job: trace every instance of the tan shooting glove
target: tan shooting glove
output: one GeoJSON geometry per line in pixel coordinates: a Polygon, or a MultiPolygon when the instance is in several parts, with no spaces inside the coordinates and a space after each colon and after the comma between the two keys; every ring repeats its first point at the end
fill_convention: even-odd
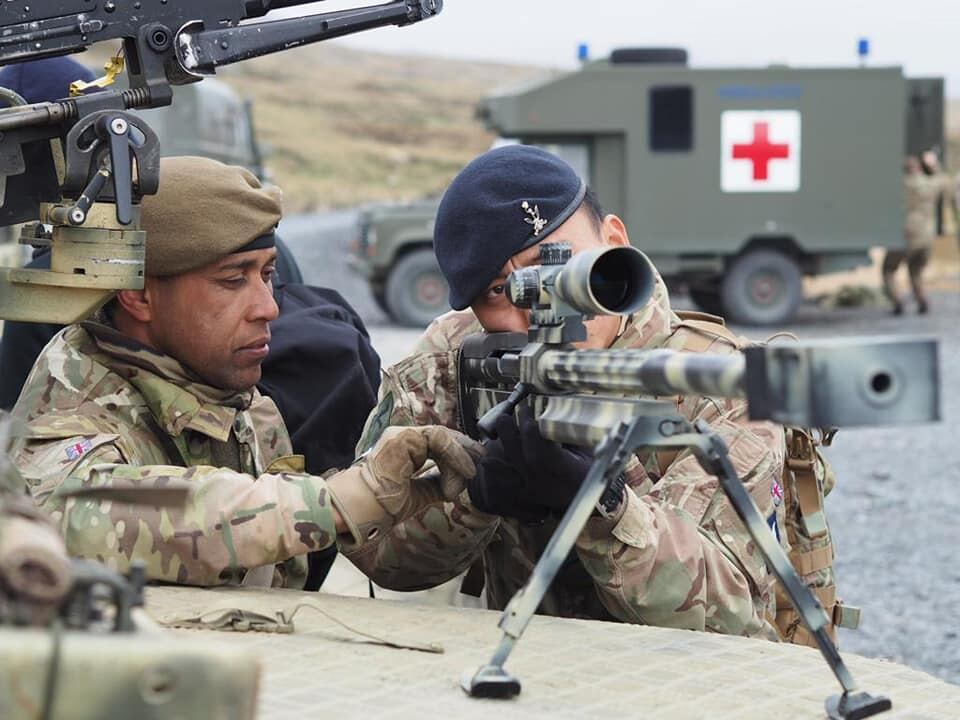
{"type": "MultiPolygon", "coordinates": [[[[377,444],[351,467],[332,476],[326,480],[333,503],[349,528],[353,543],[358,546],[380,538],[396,524],[402,522],[429,504],[452,499],[463,489],[466,479],[472,477],[476,471],[474,461],[482,452],[480,445],[460,433],[441,426],[391,427],[385,430],[377,444]],[[429,459],[434,461],[440,473],[417,477],[429,459]]],[[[341,539],[345,550],[356,549],[341,539]]]]}

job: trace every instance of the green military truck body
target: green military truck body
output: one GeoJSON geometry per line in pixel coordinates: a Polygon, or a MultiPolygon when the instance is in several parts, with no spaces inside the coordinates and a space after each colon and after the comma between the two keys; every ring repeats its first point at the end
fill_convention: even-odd
{"type": "Polygon", "coordinates": [[[439,200],[432,199],[405,204],[371,204],[360,209],[350,256],[348,260],[350,266],[369,280],[375,300],[382,310],[399,322],[411,325],[425,325],[435,316],[449,307],[447,299],[448,291],[433,254],[432,241],[434,222],[439,200]]]}
{"type": "MultiPolygon", "coordinates": [[[[941,78],[907,79],[900,68],[808,68],[703,69],[647,62],[651,53],[625,51],[607,59],[587,63],[576,71],[491,95],[480,106],[479,115],[499,136],[545,147],[567,159],[593,186],[607,209],[625,218],[633,244],[646,252],[669,281],[684,284],[701,307],[747,324],[783,323],[793,315],[802,298],[802,276],[852,269],[869,262],[868,248],[902,245],[902,164],[904,152],[943,147],[943,84],[941,78]]],[[[389,213],[381,209],[367,215],[377,247],[365,246],[370,277],[389,277],[387,258],[402,257],[404,247],[429,245],[429,236],[397,243],[386,229],[389,213]]],[[[411,225],[426,223],[406,213],[411,225]]]]}

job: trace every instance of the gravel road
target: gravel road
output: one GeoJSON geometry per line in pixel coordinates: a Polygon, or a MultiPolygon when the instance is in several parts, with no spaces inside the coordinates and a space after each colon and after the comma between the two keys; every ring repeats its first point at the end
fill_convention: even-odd
{"type": "MultiPolygon", "coordinates": [[[[872,657],[890,658],[960,685],[960,522],[960,436],[955,428],[960,419],[960,283],[956,288],[936,293],[932,315],[894,318],[881,309],[865,308],[824,311],[812,305],[803,307],[796,321],[786,328],[803,339],[860,335],[919,335],[940,338],[942,423],[878,429],[843,429],[827,453],[837,473],[839,484],[827,503],[838,551],[837,569],[842,595],[847,602],[863,608],[863,623],[858,631],[842,631],[841,648],[872,657]]],[[[352,211],[322,215],[294,216],[283,221],[281,232],[299,260],[307,282],[337,288],[367,321],[375,345],[386,365],[401,358],[415,342],[419,331],[391,326],[377,306],[362,279],[348,271],[343,260],[354,217],[352,211]]],[[[766,335],[749,328],[736,328],[748,336],[763,339],[766,335]]],[[[676,307],[690,307],[685,298],[675,298],[676,307]]]]}

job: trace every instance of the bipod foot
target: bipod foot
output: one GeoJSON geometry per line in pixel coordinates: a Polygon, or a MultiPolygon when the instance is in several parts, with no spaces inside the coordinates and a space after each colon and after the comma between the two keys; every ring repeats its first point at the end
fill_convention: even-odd
{"type": "Polygon", "coordinates": [[[832,720],[860,720],[891,709],[893,704],[889,698],[882,696],[873,696],[865,692],[851,694],[846,692],[841,695],[830,696],[825,703],[827,715],[832,720]]]}
{"type": "Polygon", "coordinates": [[[461,688],[472,697],[501,699],[512,698],[520,693],[521,687],[520,681],[498,665],[489,664],[483,666],[474,674],[465,673],[461,679],[461,688]]]}

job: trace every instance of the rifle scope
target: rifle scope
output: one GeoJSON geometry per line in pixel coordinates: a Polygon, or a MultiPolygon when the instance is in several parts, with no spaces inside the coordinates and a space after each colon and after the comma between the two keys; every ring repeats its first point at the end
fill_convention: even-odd
{"type": "Polygon", "coordinates": [[[583,314],[627,315],[637,311],[649,301],[655,286],[655,273],[650,262],[643,253],[630,245],[592,249],[571,256],[570,246],[564,243],[546,243],[541,246],[540,258],[542,265],[518,269],[509,276],[507,283],[508,296],[514,305],[528,309],[556,308],[558,301],[583,314]]]}

